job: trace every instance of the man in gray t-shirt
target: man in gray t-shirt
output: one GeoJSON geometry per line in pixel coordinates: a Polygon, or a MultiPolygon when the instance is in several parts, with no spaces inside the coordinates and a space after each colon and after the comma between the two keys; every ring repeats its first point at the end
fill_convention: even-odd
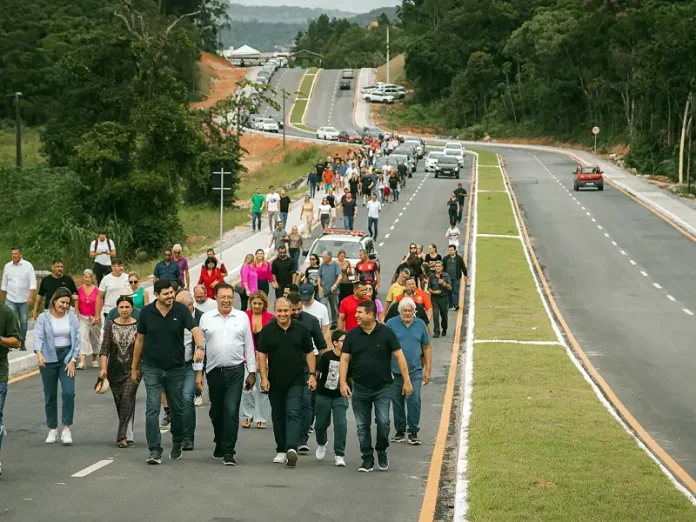
{"type": "Polygon", "coordinates": [[[289,239],[288,233],[283,229],[283,225],[281,221],[276,222],[276,227],[273,231],[271,241],[269,245],[269,249],[273,244],[275,249],[276,253],[281,246],[287,246],[289,239]]]}
{"type": "Polygon", "coordinates": [[[319,268],[320,287],[319,291],[320,293],[319,297],[321,302],[329,309],[331,323],[334,330],[338,320],[339,294],[339,284],[342,278],[341,270],[337,262],[332,260],[332,253],[326,250],[322,255],[322,262],[319,268]]]}

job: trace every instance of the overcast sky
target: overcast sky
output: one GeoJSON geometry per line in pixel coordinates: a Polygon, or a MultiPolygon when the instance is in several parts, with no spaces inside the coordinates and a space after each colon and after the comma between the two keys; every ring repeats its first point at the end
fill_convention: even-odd
{"type": "Polygon", "coordinates": [[[285,5],[315,8],[335,9],[350,12],[360,13],[367,12],[380,7],[395,6],[401,4],[400,0],[352,0],[349,2],[335,4],[327,2],[324,0],[228,0],[232,3],[236,3],[244,5],[254,5],[277,6],[285,5]]]}

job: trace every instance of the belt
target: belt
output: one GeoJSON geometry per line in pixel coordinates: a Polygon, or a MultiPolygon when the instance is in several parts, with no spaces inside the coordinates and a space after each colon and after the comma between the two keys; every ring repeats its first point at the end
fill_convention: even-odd
{"type": "Polygon", "coordinates": [[[212,370],[229,371],[234,370],[244,366],[244,362],[241,363],[233,366],[217,367],[212,370]]]}

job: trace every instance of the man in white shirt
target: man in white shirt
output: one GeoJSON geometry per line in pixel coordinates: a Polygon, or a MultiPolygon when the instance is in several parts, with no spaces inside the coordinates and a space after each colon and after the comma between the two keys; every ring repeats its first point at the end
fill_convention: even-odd
{"type": "Polygon", "coordinates": [[[268,218],[269,228],[272,232],[275,228],[275,224],[279,219],[279,209],[280,195],[275,192],[275,188],[272,184],[269,188],[270,192],[266,195],[265,202],[265,206],[268,218]]]}
{"type": "Polygon", "coordinates": [[[382,204],[377,200],[377,195],[373,193],[370,200],[366,203],[368,222],[368,231],[373,239],[373,240],[377,240],[378,228],[378,224],[379,214],[382,208],[382,204]]]}
{"type": "Polygon", "coordinates": [[[217,302],[213,299],[208,299],[207,295],[207,291],[204,285],[198,285],[193,288],[193,293],[195,301],[194,306],[203,313],[213,310],[217,309],[217,302]]]}
{"type": "MultiPolygon", "coordinates": [[[[235,466],[236,462],[234,457],[238,434],[241,402],[243,388],[247,390],[253,389],[256,378],[256,359],[250,322],[246,313],[233,309],[234,291],[233,287],[226,283],[221,283],[216,286],[217,309],[204,313],[200,321],[200,328],[204,336],[206,360],[206,373],[211,404],[210,415],[213,426],[216,446],[213,455],[214,459],[222,459],[224,465],[235,466]],[[244,384],[245,365],[248,372],[248,376],[244,384]]],[[[202,388],[202,371],[198,370],[196,374],[197,387],[202,388]]]]}
{"type": "MultiPolygon", "coordinates": [[[[319,322],[323,336],[327,342],[327,347],[331,347],[330,327],[331,323],[328,308],[323,304],[316,300],[314,294],[314,285],[305,282],[304,284],[300,285],[298,291],[302,300],[303,310],[316,318],[319,322]]],[[[318,355],[318,350],[315,349],[315,355],[318,355]]]]}
{"type": "Polygon", "coordinates": [[[111,272],[111,261],[117,254],[114,242],[110,239],[105,231],[101,231],[97,239],[91,242],[89,256],[94,262],[93,270],[97,279],[96,284],[99,285],[103,277],[107,274],[111,272]]]}
{"type": "Polygon", "coordinates": [[[37,285],[35,272],[32,264],[23,259],[22,248],[16,245],[11,248],[11,261],[4,266],[1,286],[0,299],[19,316],[21,340],[21,350],[26,351],[25,343],[28,326],[28,314],[29,306],[33,301],[37,285]]]}
{"type": "Polygon", "coordinates": [[[344,178],[345,179],[349,180],[352,176],[354,174],[359,174],[359,173],[358,169],[357,169],[354,161],[351,161],[349,168],[347,168],[345,173],[344,178]]]}
{"type": "Polygon", "coordinates": [[[382,166],[382,172],[385,177],[386,177],[390,176],[392,171],[394,168],[387,159],[386,164],[382,166]]]}
{"type": "Polygon", "coordinates": [[[123,270],[123,264],[121,260],[117,258],[112,258],[112,271],[104,276],[99,286],[99,292],[96,305],[96,317],[102,319],[102,327],[104,327],[106,322],[106,318],[111,309],[115,307],[117,299],[121,296],[124,289],[130,289],[128,281],[129,277],[123,270]]]}
{"type": "Polygon", "coordinates": [[[457,226],[455,222],[451,222],[450,226],[447,230],[445,236],[448,242],[448,246],[454,246],[457,253],[459,253],[459,241],[461,233],[457,226]]]}

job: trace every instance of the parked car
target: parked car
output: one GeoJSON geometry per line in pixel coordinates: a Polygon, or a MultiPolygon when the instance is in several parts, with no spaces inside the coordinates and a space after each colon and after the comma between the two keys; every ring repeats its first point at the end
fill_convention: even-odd
{"type": "Polygon", "coordinates": [[[374,84],[369,86],[363,87],[361,90],[362,93],[366,93],[373,90],[378,90],[382,88],[385,84],[381,82],[378,82],[374,84]]]}
{"type": "Polygon", "coordinates": [[[396,99],[401,99],[405,98],[406,94],[405,90],[400,89],[396,87],[384,87],[382,90],[385,94],[393,96],[396,99]]]}
{"type": "Polygon", "coordinates": [[[279,129],[283,129],[284,127],[284,123],[282,115],[273,115],[269,117],[274,120],[278,125],[279,129]]]}
{"type": "Polygon", "coordinates": [[[601,167],[594,165],[596,166],[578,166],[574,174],[574,190],[578,191],[582,188],[586,188],[588,187],[595,188],[599,191],[603,191],[604,187],[603,173],[600,168],[601,167]]]}
{"type": "Polygon", "coordinates": [[[384,138],[384,134],[382,130],[376,127],[372,127],[366,126],[362,128],[362,133],[361,133],[363,137],[368,136],[373,136],[380,140],[380,141],[384,138]]]}
{"type": "Polygon", "coordinates": [[[437,165],[438,161],[441,157],[445,156],[445,153],[441,151],[431,151],[428,155],[425,160],[425,172],[435,172],[437,165]]]}
{"type": "Polygon", "coordinates": [[[260,118],[256,121],[255,126],[256,130],[264,131],[269,132],[279,132],[279,126],[277,122],[271,118],[260,118]]]}
{"type": "Polygon", "coordinates": [[[443,154],[437,161],[435,171],[435,178],[446,176],[450,176],[460,179],[460,165],[455,155],[443,154]]]}
{"type": "Polygon", "coordinates": [[[363,97],[365,101],[373,103],[373,102],[382,103],[394,103],[395,99],[394,96],[385,93],[385,92],[378,90],[373,90],[375,91],[370,91],[364,94],[363,97]]]}
{"type": "Polygon", "coordinates": [[[362,143],[362,137],[357,131],[351,130],[344,130],[339,133],[338,141],[342,142],[351,143],[362,143]]]}
{"type": "Polygon", "coordinates": [[[334,127],[328,126],[318,127],[316,134],[316,138],[319,139],[331,140],[338,141],[340,132],[334,127]]]}

